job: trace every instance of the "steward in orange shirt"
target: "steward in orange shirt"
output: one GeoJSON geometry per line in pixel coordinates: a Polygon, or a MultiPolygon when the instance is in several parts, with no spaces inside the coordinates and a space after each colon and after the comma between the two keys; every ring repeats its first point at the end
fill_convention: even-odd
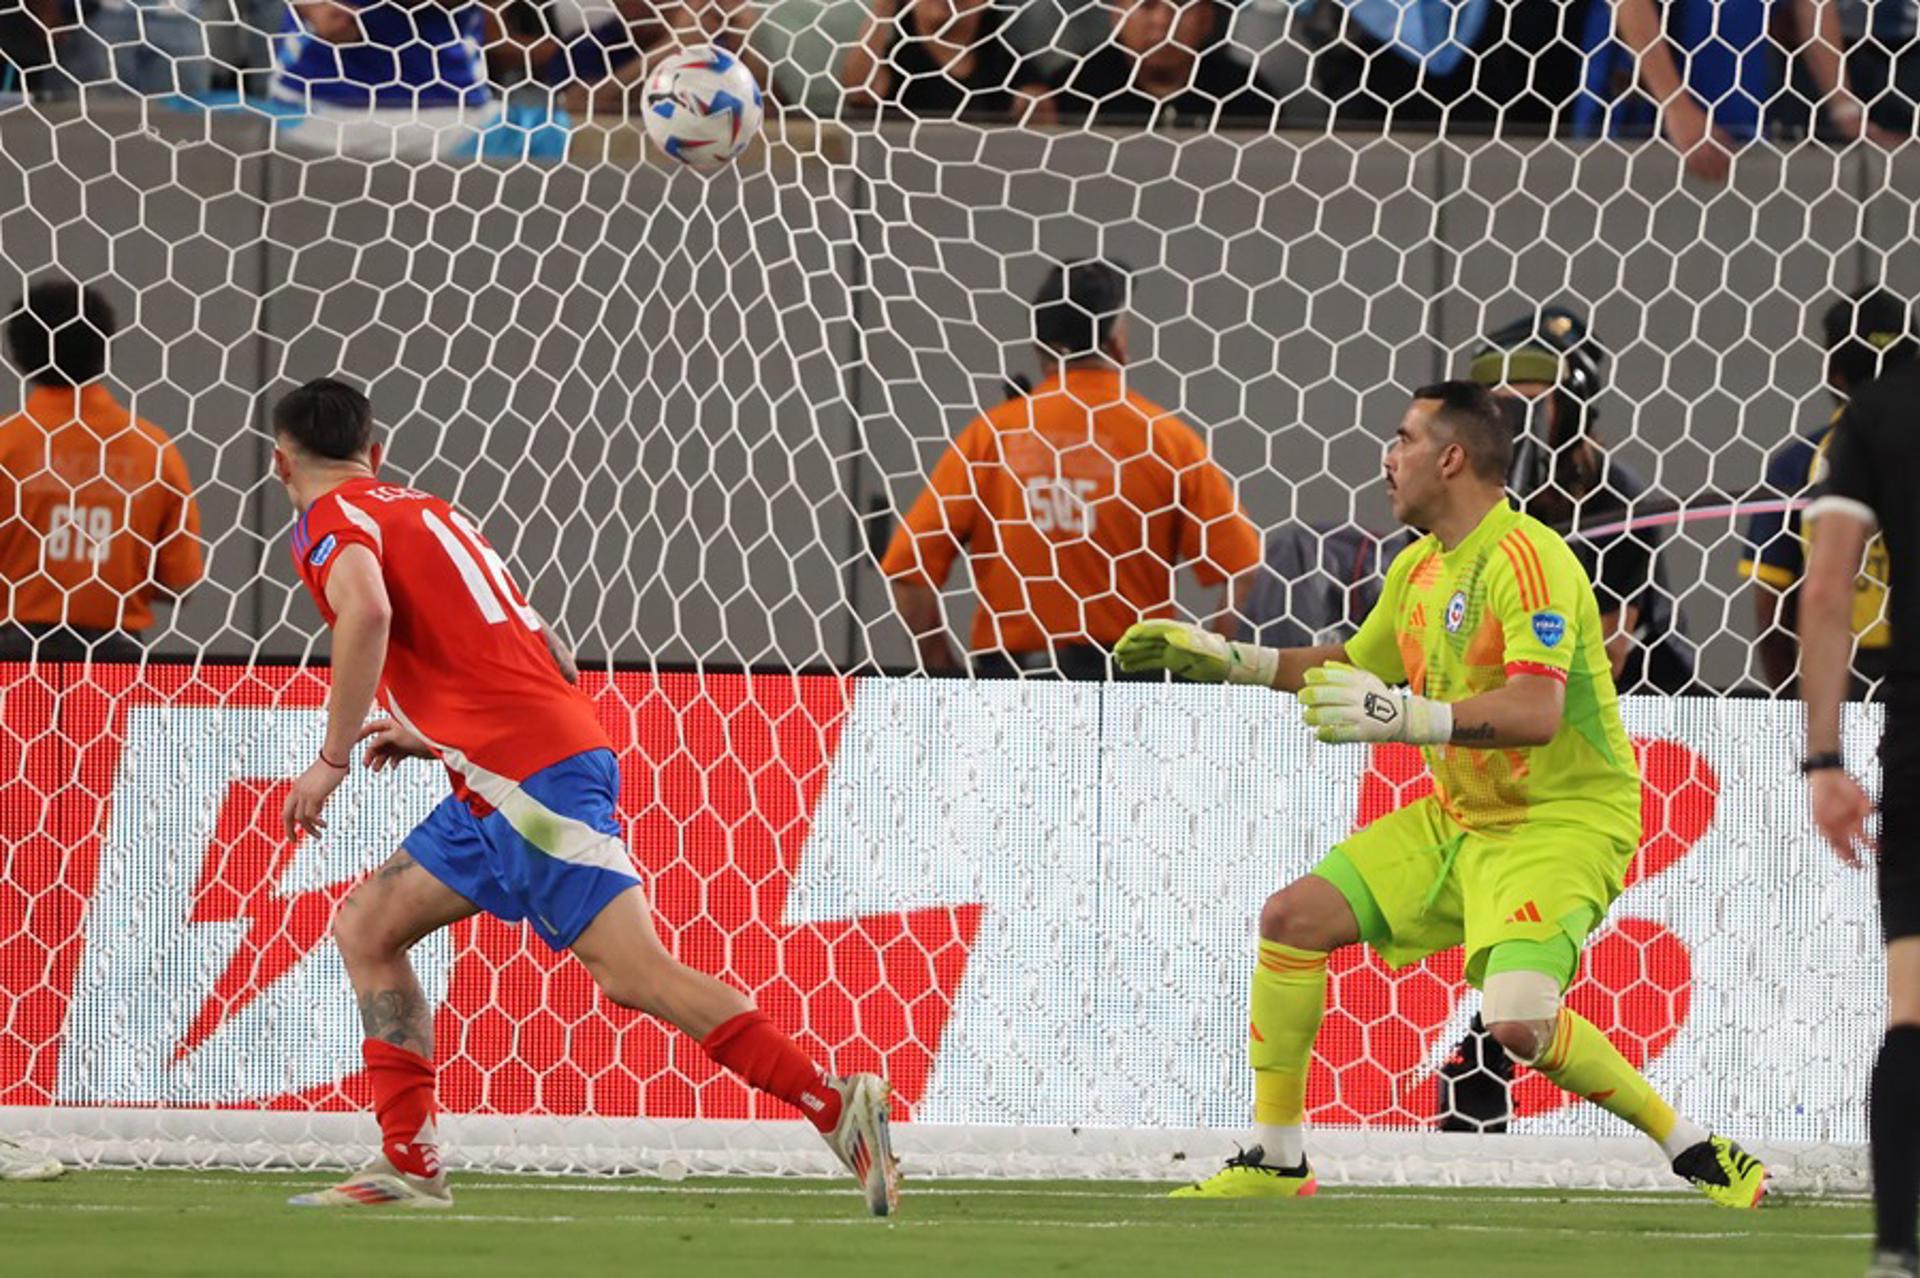
{"type": "MultiPolygon", "coordinates": [[[[976,674],[1050,671],[1066,678],[1107,678],[1106,652],[1127,628],[1140,620],[1174,615],[1174,569],[1186,561],[1204,584],[1245,583],[1262,556],[1261,538],[1239,507],[1231,485],[1191,426],[1126,387],[1126,276],[1105,262],[1080,261],[1053,270],[1035,298],[1035,337],[1048,379],[1029,395],[1008,401],[970,424],[936,465],[929,483],[896,531],[881,564],[926,669],[956,670],[938,595],[964,546],[978,599],[969,648],[976,674]]],[[[1223,593],[1222,624],[1236,598],[1230,588],[1223,593]]]]}
{"type": "Polygon", "coordinates": [[[132,416],[101,383],[116,319],[104,298],[69,281],[51,280],[35,284],[7,323],[9,355],[30,384],[23,410],[0,424],[0,660],[138,659],[140,648],[132,639],[154,624],[153,605],[178,600],[204,576],[198,513],[186,465],[164,431],[132,416]]]}

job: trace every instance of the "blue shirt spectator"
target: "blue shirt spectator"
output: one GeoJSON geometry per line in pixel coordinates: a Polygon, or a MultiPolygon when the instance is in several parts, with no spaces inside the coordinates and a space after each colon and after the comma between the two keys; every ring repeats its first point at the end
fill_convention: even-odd
{"type": "Polygon", "coordinates": [[[1393,125],[1421,122],[1550,125],[1565,108],[1579,79],[1577,8],[1562,0],[1314,0],[1293,10],[1295,23],[1307,31],[1319,26],[1328,36],[1313,58],[1318,90],[1339,116],[1353,120],[1384,120],[1393,125]]]}
{"type": "Polygon", "coordinates": [[[1582,36],[1587,71],[1571,117],[1575,136],[1635,137],[1661,133],[1682,154],[1690,173],[1716,183],[1729,177],[1733,152],[1765,131],[1768,109],[1782,89],[1785,52],[1769,37],[1777,6],[1785,12],[1810,83],[1836,133],[1850,139],[1860,135],[1866,123],[1859,101],[1843,89],[1840,53],[1844,44],[1837,8],[1814,0],[1668,0],[1663,9],[1652,0],[1589,0],[1582,36]]]}
{"type": "Polygon", "coordinates": [[[490,100],[483,49],[485,12],[480,4],[456,1],[448,6],[429,0],[410,5],[387,0],[289,4],[281,36],[276,40],[273,96],[281,101],[311,106],[413,110],[486,105],[490,100]]]}
{"type": "Polygon", "coordinates": [[[1373,38],[1379,45],[1419,65],[1434,76],[1448,76],[1467,59],[1490,13],[1490,0],[1343,0],[1353,25],[1373,38]]]}

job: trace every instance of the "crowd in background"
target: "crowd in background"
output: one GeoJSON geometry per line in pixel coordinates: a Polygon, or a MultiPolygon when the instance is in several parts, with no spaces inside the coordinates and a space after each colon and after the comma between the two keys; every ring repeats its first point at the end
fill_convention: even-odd
{"type": "Polygon", "coordinates": [[[1920,86],[1919,0],[1006,0],[132,0],[0,0],[0,88],[51,99],[115,85],[146,94],[279,93],[299,62],[298,89],[320,95],[318,76],[352,83],[375,106],[444,105],[448,94],[544,89],[573,113],[625,114],[649,64],[665,50],[708,40],[741,50],[782,103],[828,115],[882,110],[915,118],[1135,126],[1167,121],[1202,127],[1318,126],[1327,121],[1544,130],[1579,136],[1664,134],[1703,178],[1723,174],[1731,153],[1757,137],[1809,134],[1892,143],[1912,134],[1920,86]]]}

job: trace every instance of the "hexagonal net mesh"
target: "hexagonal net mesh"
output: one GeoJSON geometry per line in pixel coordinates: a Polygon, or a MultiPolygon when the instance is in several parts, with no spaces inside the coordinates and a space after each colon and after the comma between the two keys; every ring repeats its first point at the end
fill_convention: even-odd
{"type": "MultiPolygon", "coordinates": [[[[1558,386],[1513,402],[1515,499],[1565,533],[1595,581],[1645,789],[1644,842],[1568,996],[1687,1114],[1770,1155],[1793,1184],[1858,1185],[1880,970],[1870,887],[1829,868],[1799,808],[1789,602],[1816,431],[1832,412],[1819,312],[1862,285],[1920,289],[1907,157],[1790,139],[1751,144],[1709,185],[1664,144],[1543,134],[1513,97],[1465,125],[1416,90],[1368,122],[1328,67],[1401,56],[1250,6],[1218,39],[1261,58],[1228,94],[1190,65],[1184,91],[1231,109],[1110,116],[1082,70],[1117,48],[1011,14],[972,115],[842,97],[832,87],[861,15],[791,0],[761,17],[752,46],[779,99],[760,142],[712,178],[674,169],[645,146],[627,90],[477,91],[522,129],[410,112],[374,150],[234,50],[213,49],[211,106],[110,87],[69,66],[0,108],[0,261],[20,287],[55,271],[97,288],[118,312],[106,387],[178,446],[200,513],[206,578],[141,637],[152,661],[3,667],[0,1111],[14,1128],[108,1160],[318,1164],[353,1157],[372,1139],[354,1008],[326,920],[351,883],[391,850],[444,792],[430,769],[346,783],[325,837],[289,847],[276,832],[280,799],[321,732],[327,635],[291,571],[265,413],[294,383],[336,373],[369,389],[395,478],[452,500],[482,527],[531,601],[573,640],[623,765],[629,842],[677,952],[746,989],[832,1069],[884,1068],[900,1098],[899,1145],[921,1171],[1174,1175],[1229,1151],[1249,1112],[1245,1000],[1259,903],[1355,829],[1426,792],[1412,751],[1313,744],[1288,699],[1214,688],[1067,679],[1129,610],[1211,618],[1225,601],[1242,636],[1282,645],[1345,639],[1399,543],[1379,462],[1414,387],[1457,375],[1558,386]],[[1007,444],[947,464],[973,525],[947,527],[933,612],[905,622],[879,558],[952,442],[982,414],[1019,422],[1048,391],[1032,302],[1055,266],[1093,257],[1124,267],[1124,385],[1215,493],[1136,497],[1113,450],[1007,444]],[[1048,566],[991,596],[1022,537],[1048,566]],[[943,661],[1022,678],[921,679],[943,661]],[[1118,527],[1141,543],[1130,567],[1101,539],[1118,527]]],[[[714,1068],[690,1039],[601,1001],[584,973],[515,926],[484,919],[434,936],[415,953],[436,1017],[449,1155],[477,1166],[551,1169],[826,1170],[803,1125],[714,1068]]],[[[1658,1152],[1486,1044],[1457,949],[1396,972],[1358,949],[1337,955],[1307,1105],[1323,1176],[1667,1184],[1658,1152]]],[[[54,561],[139,533],[73,496],[37,538],[54,561]]],[[[1862,687],[1879,675],[1872,581],[1862,583],[1862,687]]],[[[1483,41],[1462,53],[1463,74],[1514,66],[1514,46],[1483,41]]],[[[0,447],[18,490],[73,478],[0,447]]],[[[1849,718],[1856,758],[1868,758],[1876,711],[1849,718]]],[[[240,9],[234,31],[280,27],[240,9]]]]}

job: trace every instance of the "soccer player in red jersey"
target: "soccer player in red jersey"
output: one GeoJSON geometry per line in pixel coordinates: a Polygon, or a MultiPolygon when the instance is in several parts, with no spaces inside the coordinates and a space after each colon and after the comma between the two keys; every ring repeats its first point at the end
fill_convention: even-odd
{"type": "Polygon", "coordinates": [[[274,409],[274,469],[300,514],[291,537],[295,566],[334,635],[327,733],[318,756],[293,784],[282,813],[289,838],[322,832],[326,802],[348,773],[354,748],[365,740],[364,764],[378,773],[408,758],[434,758],[446,765],[453,791],[343,903],[332,928],[356,994],[365,1033],[364,1054],[382,1135],[382,1156],[334,1188],[294,1198],[300,1206],[446,1206],[452,1202],[436,1143],[432,1017],[407,952],[426,935],[482,911],[509,922],[526,921],[547,944],[581,960],[610,1001],[660,1017],[697,1039],[713,1061],[803,1112],[860,1182],[871,1212],[885,1216],[897,1206],[897,1176],[888,1130],[889,1087],[877,1074],[829,1077],[744,994],[675,960],[656,935],[649,901],[627,854],[616,809],[617,759],[565,648],[517,590],[500,559],[472,523],[442,499],[376,478],[382,458],[368,399],[344,382],[319,378],[284,397],[274,409]],[[378,698],[390,716],[368,722],[378,698]]]}

